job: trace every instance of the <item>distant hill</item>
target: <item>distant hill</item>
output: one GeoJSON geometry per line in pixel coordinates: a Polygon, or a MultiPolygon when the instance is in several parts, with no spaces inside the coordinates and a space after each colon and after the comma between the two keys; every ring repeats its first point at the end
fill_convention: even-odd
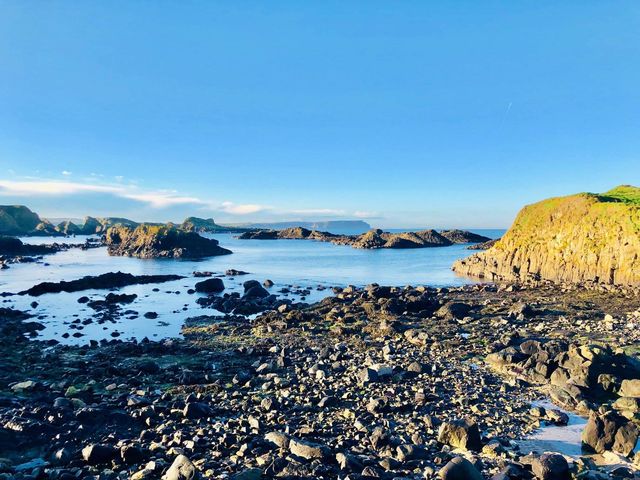
{"type": "Polygon", "coordinates": [[[226,226],[216,224],[213,218],[206,219],[195,217],[188,217],[178,226],[181,230],[202,233],[242,233],[251,229],[242,227],[226,226]]]}
{"type": "Polygon", "coordinates": [[[331,221],[320,221],[312,222],[296,221],[286,222],[264,223],[255,223],[236,225],[236,227],[242,227],[250,229],[261,229],[282,230],[297,227],[343,235],[355,235],[364,233],[372,229],[368,223],[361,220],[333,220],[331,221]]]}
{"type": "Polygon", "coordinates": [[[489,249],[454,263],[453,270],[459,273],[484,278],[491,281],[519,281],[544,279],[561,282],[593,282],[617,285],[640,285],[640,188],[624,185],[602,194],[581,193],[564,197],[550,198],[523,208],[507,233],[489,249]]]}
{"type": "Polygon", "coordinates": [[[0,235],[22,236],[25,235],[40,235],[45,236],[58,234],[53,224],[40,218],[37,214],[25,206],[18,205],[8,206],[10,205],[0,206],[0,235]]]}

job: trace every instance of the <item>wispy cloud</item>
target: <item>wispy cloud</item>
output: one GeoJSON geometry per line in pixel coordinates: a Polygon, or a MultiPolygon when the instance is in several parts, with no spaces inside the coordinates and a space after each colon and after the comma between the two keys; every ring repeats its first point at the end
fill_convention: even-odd
{"type": "Polygon", "coordinates": [[[263,205],[255,204],[236,204],[230,201],[226,201],[221,204],[220,210],[224,211],[224,212],[236,215],[244,215],[257,213],[262,212],[269,209],[269,207],[263,205]]]}
{"type": "Polygon", "coordinates": [[[229,200],[222,201],[182,194],[176,190],[160,189],[144,189],[129,179],[119,176],[112,182],[106,182],[100,174],[94,173],[82,181],[73,181],[68,178],[62,179],[48,179],[23,177],[19,180],[0,180],[0,197],[11,197],[22,200],[28,204],[38,198],[42,201],[52,205],[56,203],[45,199],[49,197],[70,198],[83,195],[82,204],[88,206],[92,203],[86,199],[87,195],[106,195],[135,202],[130,209],[139,213],[141,206],[148,207],[158,213],[174,207],[182,207],[181,211],[187,213],[194,209],[211,213],[217,212],[222,215],[239,216],[258,215],[263,218],[278,219],[288,219],[293,216],[308,219],[315,217],[362,218],[376,218],[376,213],[359,211],[353,212],[342,209],[322,208],[284,209],[257,203],[239,203],[229,200]]]}

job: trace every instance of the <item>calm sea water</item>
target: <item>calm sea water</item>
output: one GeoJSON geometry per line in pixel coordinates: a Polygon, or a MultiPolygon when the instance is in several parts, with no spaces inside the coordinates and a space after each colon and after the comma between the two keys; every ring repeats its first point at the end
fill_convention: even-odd
{"type": "MultiPolygon", "coordinates": [[[[193,271],[208,271],[221,273],[230,268],[247,271],[251,274],[224,280],[228,291],[242,291],[242,282],[250,279],[263,280],[270,279],[275,283],[271,290],[275,292],[284,286],[310,287],[313,291],[304,301],[316,301],[332,292],[328,290],[317,290],[318,285],[327,287],[353,285],[362,286],[373,282],[385,285],[422,285],[442,286],[472,283],[471,279],[456,276],[450,269],[453,262],[473,253],[463,245],[434,248],[399,250],[360,250],[328,243],[299,240],[240,240],[229,234],[218,234],[214,236],[222,246],[231,249],[234,254],[195,261],[140,259],[108,256],[105,248],[86,250],[73,249],[45,257],[46,264],[18,264],[0,272],[0,291],[16,293],[44,281],[73,280],[84,276],[119,271],[135,274],[179,274],[188,277],[182,280],[153,285],[141,285],[126,287],[121,292],[138,294],[136,301],[124,307],[139,312],[138,318],[103,324],[92,323],[81,327],[82,337],[65,339],[60,336],[66,332],[73,333],[78,330],[68,328],[72,323],[88,319],[94,314],[93,310],[76,302],[83,295],[98,299],[104,297],[106,291],[92,290],[74,293],[47,294],[36,298],[27,296],[12,296],[4,299],[4,305],[27,310],[36,315],[47,328],[41,332],[41,338],[52,338],[67,343],[85,343],[90,339],[110,338],[114,331],[119,333],[121,338],[160,338],[178,336],[184,319],[190,316],[217,313],[209,309],[203,309],[195,303],[197,296],[186,293],[199,279],[192,276],[193,271]],[[152,320],[142,317],[148,310],[159,314],[157,319],[152,320]],[[35,309],[30,306],[33,301],[39,302],[35,309]]],[[[22,238],[25,243],[83,242],[85,237],[65,238],[22,238]]],[[[494,239],[503,234],[502,230],[476,230],[494,239]]]]}

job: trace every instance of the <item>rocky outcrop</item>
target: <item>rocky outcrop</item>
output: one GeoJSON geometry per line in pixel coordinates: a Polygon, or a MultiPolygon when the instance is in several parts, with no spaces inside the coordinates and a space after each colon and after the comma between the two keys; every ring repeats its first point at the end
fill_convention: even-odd
{"type": "Polygon", "coordinates": [[[14,237],[4,236],[0,236],[0,255],[9,257],[18,256],[24,256],[41,255],[58,252],[58,247],[55,245],[33,245],[25,244],[20,240],[14,237]]]}
{"type": "Polygon", "coordinates": [[[253,230],[254,229],[240,227],[226,226],[220,225],[215,222],[213,218],[205,219],[197,217],[187,217],[179,226],[180,229],[190,232],[203,233],[241,233],[253,230]]]}
{"type": "Polygon", "coordinates": [[[40,236],[57,235],[59,234],[53,225],[47,221],[42,219],[35,213],[25,206],[16,205],[18,206],[0,206],[0,235],[25,236],[40,236]]]}
{"type": "Polygon", "coordinates": [[[142,258],[198,258],[229,254],[233,252],[219,246],[217,240],[203,237],[194,232],[188,232],[175,228],[164,226],[141,225],[134,229],[122,226],[116,226],[108,229],[104,238],[110,255],[119,256],[128,256],[142,258]]]}
{"type": "Polygon", "coordinates": [[[452,266],[455,272],[494,281],[511,281],[546,280],[575,283],[591,282],[615,285],[640,285],[640,187],[622,186],[603,194],[584,193],[565,197],[549,199],[523,208],[510,229],[501,240],[488,250],[457,262],[452,266]]]}
{"type": "Polygon", "coordinates": [[[455,229],[453,230],[444,230],[439,232],[440,235],[447,239],[451,242],[455,244],[480,243],[492,240],[488,237],[474,233],[469,231],[455,229]]]}
{"type": "MultiPolygon", "coordinates": [[[[282,230],[258,230],[244,233],[237,238],[244,239],[304,239],[329,242],[339,245],[345,245],[361,249],[378,249],[382,248],[401,249],[436,247],[452,245],[453,242],[435,230],[425,230],[413,232],[405,232],[395,233],[385,232],[379,229],[372,229],[360,235],[336,235],[331,233],[312,230],[300,227],[295,227],[282,230]]],[[[470,240],[475,236],[471,232],[455,231],[460,233],[451,235],[458,240],[462,238],[470,240]]]]}
{"type": "Polygon", "coordinates": [[[142,284],[160,283],[182,279],[185,277],[178,275],[134,275],[129,273],[115,272],[108,273],[96,276],[87,276],[76,280],[56,282],[43,282],[36,285],[27,290],[20,292],[20,295],[26,295],[37,296],[48,293],[74,292],[91,289],[105,289],[120,288],[131,285],[142,284]]]}

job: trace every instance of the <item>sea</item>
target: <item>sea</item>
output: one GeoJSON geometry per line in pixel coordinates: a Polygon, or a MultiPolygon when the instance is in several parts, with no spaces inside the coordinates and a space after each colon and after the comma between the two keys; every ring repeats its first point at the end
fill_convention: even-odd
{"type": "MultiPolygon", "coordinates": [[[[78,303],[78,297],[87,296],[91,299],[102,299],[108,292],[104,290],[89,290],[80,292],[47,294],[36,297],[25,295],[4,296],[0,301],[4,307],[11,307],[26,311],[45,327],[38,335],[42,340],[54,339],[62,343],[81,344],[94,340],[117,338],[126,339],[158,339],[178,337],[185,318],[220,313],[195,303],[199,294],[187,294],[201,278],[194,277],[193,272],[211,272],[217,275],[231,269],[246,271],[247,275],[223,278],[227,292],[243,291],[242,283],[250,279],[274,281],[272,292],[296,301],[315,302],[332,293],[331,287],[362,286],[373,283],[394,286],[416,285],[453,286],[474,283],[473,279],[456,275],[450,269],[455,260],[474,254],[465,244],[434,248],[361,250],[329,243],[304,240],[240,240],[233,234],[206,235],[218,240],[221,246],[231,250],[234,254],[197,260],[145,259],[109,256],[105,247],[83,250],[74,248],[43,257],[43,262],[11,265],[9,269],[0,270],[0,292],[18,293],[44,281],[74,280],[85,276],[120,271],[137,275],[178,274],[187,277],[181,280],[151,285],[135,285],[119,289],[119,293],[137,294],[136,300],[123,308],[137,312],[118,321],[101,323],[88,321],[96,313],[85,304],[78,303]],[[278,293],[283,287],[309,290],[309,294],[278,293]],[[144,318],[145,312],[155,312],[158,316],[154,319],[144,318]],[[77,336],[63,337],[64,333],[77,333],[77,336]]],[[[88,237],[78,236],[70,238],[50,237],[28,237],[20,239],[26,243],[37,244],[58,242],[83,243],[88,237]]],[[[505,230],[485,230],[473,230],[490,238],[499,238],[505,230]]]]}

